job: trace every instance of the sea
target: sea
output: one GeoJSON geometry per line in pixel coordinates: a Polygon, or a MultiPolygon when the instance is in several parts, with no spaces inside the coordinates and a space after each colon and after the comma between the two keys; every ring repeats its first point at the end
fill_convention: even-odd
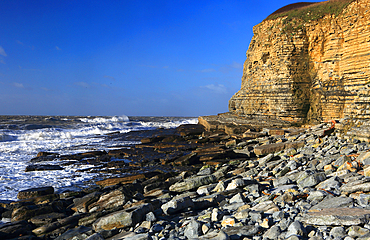
{"type": "MultiPolygon", "coordinates": [[[[124,147],[129,147],[140,143],[139,139],[132,138],[136,134],[142,136],[142,132],[148,132],[161,128],[175,128],[183,124],[195,124],[199,121],[194,117],[130,117],[124,116],[0,116],[0,200],[16,200],[19,191],[38,187],[53,186],[57,193],[69,190],[77,191],[82,189],[95,179],[104,178],[98,173],[90,173],[86,171],[79,171],[90,166],[74,164],[63,166],[64,170],[25,172],[26,167],[31,164],[30,160],[40,152],[51,152],[64,155],[99,150],[107,151],[124,147]],[[113,133],[123,133],[119,139],[110,138],[113,133]],[[124,138],[126,132],[131,138],[124,138]]],[[[43,162],[43,164],[60,164],[60,162],[43,162]]]]}

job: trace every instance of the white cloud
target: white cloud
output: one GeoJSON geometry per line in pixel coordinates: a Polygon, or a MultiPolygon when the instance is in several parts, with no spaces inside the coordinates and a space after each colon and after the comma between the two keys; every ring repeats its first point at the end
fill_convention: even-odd
{"type": "Polygon", "coordinates": [[[210,68],[201,70],[199,71],[205,73],[211,72],[215,72],[216,70],[212,68],[210,68]]]}
{"type": "Polygon", "coordinates": [[[18,40],[16,40],[17,43],[21,45],[24,45],[23,42],[22,42],[18,40]]]}
{"type": "Polygon", "coordinates": [[[116,79],[114,77],[106,75],[105,75],[102,77],[110,79],[115,81],[116,79]]]}
{"type": "Polygon", "coordinates": [[[212,91],[216,93],[223,94],[227,93],[227,90],[225,86],[221,84],[216,84],[218,85],[212,84],[208,84],[210,85],[203,86],[200,88],[204,88],[212,91]]]}
{"type": "Polygon", "coordinates": [[[88,83],[84,82],[74,82],[75,85],[81,87],[85,88],[89,88],[90,86],[88,83]]]}
{"type": "Polygon", "coordinates": [[[21,83],[14,82],[13,85],[14,86],[18,88],[25,88],[23,84],[21,83]]]}
{"type": "Polygon", "coordinates": [[[234,61],[231,65],[228,65],[232,68],[239,69],[243,69],[243,65],[239,63],[234,61]]]}
{"type": "Polygon", "coordinates": [[[158,68],[158,66],[152,65],[139,65],[140,67],[151,68],[158,68]]]}
{"type": "Polygon", "coordinates": [[[48,92],[53,90],[43,87],[41,89],[48,92]]]}
{"type": "Polygon", "coordinates": [[[7,54],[5,52],[5,51],[1,45],[0,47],[0,55],[5,56],[6,58],[7,54]]]}
{"type": "Polygon", "coordinates": [[[0,63],[5,64],[6,64],[4,60],[2,59],[0,59],[0,63]]]}
{"type": "Polygon", "coordinates": [[[54,47],[57,49],[55,50],[61,50],[58,46],[54,47]]]}

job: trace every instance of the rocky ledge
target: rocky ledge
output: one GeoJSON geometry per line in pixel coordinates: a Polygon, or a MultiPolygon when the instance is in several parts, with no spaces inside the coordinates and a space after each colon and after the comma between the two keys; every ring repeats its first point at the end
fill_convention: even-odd
{"type": "MultiPolygon", "coordinates": [[[[55,193],[52,186],[22,191],[18,194],[19,201],[1,201],[1,216],[11,220],[0,226],[0,239],[7,239],[136,239],[251,239],[255,240],[270,239],[309,239],[313,240],[328,239],[370,239],[370,206],[370,145],[366,142],[341,137],[335,126],[341,122],[331,122],[305,128],[275,128],[247,129],[242,133],[225,133],[225,126],[208,131],[202,125],[184,125],[169,133],[162,129],[162,134],[142,139],[142,143],[131,149],[111,150],[114,152],[96,152],[70,156],[75,161],[103,162],[124,175],[99,181],[94,186],[79,192],[55,193]],[[152,171],[130,171],[123,163],[110,165],[110,157],[115,154],[134,158],[146,153],[147,159],[141,162],[141,167],[152,166],[152,171]],[[176,144],[176,155],[171,155],[176,144]],[[167,166],[166,170],[158,166],[167,166]]],[[[35,161],[44,158],[69,158],[41,152],[35,161]]]]}

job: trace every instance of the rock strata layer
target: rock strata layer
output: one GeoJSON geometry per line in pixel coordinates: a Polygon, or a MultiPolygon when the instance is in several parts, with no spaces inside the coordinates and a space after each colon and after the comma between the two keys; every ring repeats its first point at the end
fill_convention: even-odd
{"type": "MultiPolygon", "coordinates": [[[[360,119],[370,119],[369,91],[370,87],[370,20],[369,16],[370,4],[369,0],[357,0],[352,2],[342,10],[339,15],[329,14],[317,20],[307,21],[296,19],[285,21],[286,16],[271,20],[265,20],[253,28],[254,35],[247,52],[247,58],[244,65],[241,89],[229,100],[229,111],[238,115],[257,117],[271,117],[295,122],[312,121],[323,121],[348,117],[360,119]]],[[[306,14],[313,14],[311,11],[306,14]]]]}

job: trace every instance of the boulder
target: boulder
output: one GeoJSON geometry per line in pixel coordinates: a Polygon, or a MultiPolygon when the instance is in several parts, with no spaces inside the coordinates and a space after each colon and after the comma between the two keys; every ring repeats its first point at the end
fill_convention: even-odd
{"type": "Polygon", "coordinates": [[[142,204],[132,209],[128,209],[120,211],[114,212],[108,215],[102,217],[93,223],[93,229],[97,232],[101,231],[102,230],[110,230],[114,228],[119,228],[130,227],[134,226],[145,218],[146,214],[153,211],[154,210],[152,205],[150,204],[142,204]]]}
{"type": "Polygon", "coordinates": [[[183,197],[185,198],[174,199],[162,205],[161,208],[165,214],[171,214],[182,211],[182,210],[190,208],[194,208],[194,204],[190,197],[183,197]]]}
{"type": "Polygon", "coordinates": [[[215,207],[219,205],[219,203],[225,199],[225,196],[221,194],[217,193],[215,193],[210,195],[209,195],[195,199],[193,201],[195,210],[196,209],[205,209],[211,207],[215,207]]]}
{"type": "Polygon", "coordinates": [[[207,185],[208,185],[217,181],[217,180],[216,176],[212,175],[208,175],[206,176],[198,176],[190,178],[185,179],[183,182],[179,182],[174,184],[169,187],[169,190],[175,192],[183,192],[195,189],[202,186],[207,185]]]}
{"type": "Polygon", "coordinates": [[[99,200],[93,203],[88,206],[89,212],[102,211],[105,209],[108,209],[120,206],[123,206],[127,201],[126,197],[123,192],[119,189],[115,190],[107,193],[100,196],[99,200]]]}
{"type": "Polygon", "coordinates": [[[199,236],[203,234],[202,231],[202,224],[199,222],[193,219],[186,225],[185,229],[184,234],[188,239],[195,239],[199,237],[199,236]]]}
{"type": "Polygon", "coordinates": [[[12,221],[15,221],[28,220],[36,216],[43,215],[41,214],[51,213],[54,211],[52,207],[50,206],[42,206],[34,205],[30,205],[28,206],[22,206],[13,210],[12,213],[11,217],[12,221]]]}
{"type": "Polygon", "coordinates": [[[72,205],[71,209],[76,212],[84,213],[88,212],[88,209],[89,205],[90,205],[98,200],[101,194],[100,192],[93,192],[81,198],[77,198],[73,199],[73,207],[72,205]]]}

